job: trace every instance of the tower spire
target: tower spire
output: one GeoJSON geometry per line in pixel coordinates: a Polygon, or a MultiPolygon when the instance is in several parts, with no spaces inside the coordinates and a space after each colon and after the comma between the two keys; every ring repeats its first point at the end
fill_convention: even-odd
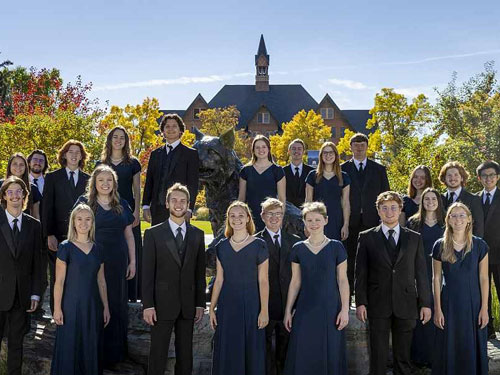
{"type": "Polygon", "coordinates": [[[255,55],[256,77],[256,82],[255,87],[256,91],[269,91],[269,77],[268,70],[270,58],[268,54],[264,39],[263,34],[261,34],[257,55],[255,55]]]}

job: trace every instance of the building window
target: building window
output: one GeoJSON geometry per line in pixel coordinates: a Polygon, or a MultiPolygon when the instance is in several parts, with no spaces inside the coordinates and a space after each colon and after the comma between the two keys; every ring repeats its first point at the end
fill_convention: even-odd
{"type": "Polygon", "coordinates": [[[331,127],[331,136],[332,138],[336,138],[336,129],[335,127],[331,127]]]}
{"type": "Polygon", "coordinates": [[[263,124],[269,124],[270,122],[270,116],[269,112],[260,112],[259,114],[258,112],[258,117],[257,122],[263,124]]]}
{"type": "Polygon", "coordinates": [[[320,113],[323,119],[326,120],[330,120],[334,118],[334,109],[332,108],[321,108],[320,111],[320,113]]]}
{"type": "Polygon", "coordinates": [[[341,138],[344,137],[346,128],[345,127],[341,127],[341,135],[340,136],[341,138]]]}
{"type": "Polygon", "coordinates": [[[193,119],[199,119],[199,115],[202,110],[201,108],[194,108],[193,111],[193,119]]]}
{"type": "Polygon", "coordinates": [[[266,75],[267,73],[267,67],[265,66],[258,66],[258,75],[266,75]]]}

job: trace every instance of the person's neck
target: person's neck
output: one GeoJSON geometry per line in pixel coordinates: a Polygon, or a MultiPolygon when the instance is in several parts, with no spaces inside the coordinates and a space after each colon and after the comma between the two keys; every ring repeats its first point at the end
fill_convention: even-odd
{"type": "Polygon", "coordinates": [[[325,164],[324,171],[327,172],[332,172],[334,171],[333,166],[333,164],[325,164]]]}
{"type": "Polygon", "coordinates": [[[421,196],[423,192],[423,190],[421,189],[416,189],[416,194],[414,198],[412,198],[416,201],[420,201],[421,200],[421,196]]]}
{"type": "Polygon", "coordinates": [[[383,223],[384,225],[390,229],[393,229],[399,225],[399,222],[398,222],[391,224],[384,222],[383,223]]]}
{"type": "Polygon", "coordinates": [[[237,241],[238,241],[242,240],[248,236],[248,232],[245,227],[245,229],[237,230],[233,231],[233,233],[232,238],[237,241]]]}
{"type": "Polygon", "coordinates": [[[78,165],[74,166],[72,166],[68,164],[65,166],[71,171],[76,171],[79,167],[78,165]]]}
{"type": "Polygon", "coordinates": [[[447,189],[451,192],[455,192],[461,188],[461,186],[459,186],[454,188],[448,187],[447,189]]]}
{"type": "Polygon", "coordinates": [[[97,200],[103,203],[109,203],[111,200],[111,195],[109,194],[103,194],[97,193],[97,200]]]}
{"type": "Polygon", "coordinates": [[[462,232],[455,232],[452,234],[452,238],[455,242],[460,243],[466,242],[465,241],[465,231],[460,231],[462,232]]]}
{"type": "Polygon", "coordinates": [[[291,163],[292,164],[296,167],[298,167],[302,164],[302,160],[292,160],[291,163]]]}
{"type": "Polygon", "coordinates": [[[364,156],[363,156],[360,158],[359,158],[355,156],[352,157],[356,160],[356,161],[360,163],[364,161],[366,159],[366,155],[364,156]]]}
{"type": "Polygon", "coordinates": [[[33,178],[37,178],[37,179],[42,177],[42,173],[41,172],[39,173],[33,172],[31,171],[30,173],[33,178]]]}
{"type": "Polygon", "coordinates": [[[185,222],[185,215],[184,215],[180,217],[175,216],[171,214],[170,216],[169,216],[172,221],[176,224],[180,226],[185,222]]]}
{"type": "Polygon", "coordinates": [[[111,153],[111,158],[115,160],[117,160],[123,158],[123,153],[121,149],[113,149],[111,153]]]}
{"type": "Polygon", "coordinates": [[[77,233],[76,240],[77,242],[84,243],[89,242],[89,239],[88,232],[86,233],[77,233]]]}
{"type": "Polygon", "coordinates": [[[270,163],[269,159],[266,157],[268,156],[261,158],[257,158],[257,159],[255,163],[255,164],[259,165],[263,165],[262,166],[267,164],[270,163]]]}
{"type": "Polygon", "coordinates": [[[437,217],[436,211],[426,211],[425,218],[427,220],[431,220],[431,221],[436,219],[437,217]]]}
{"type": "Polygon", "coordinates": [[[22,211],[22,207],[14,207],[7,205],[7,206],[6,210],[8,211],[10,215],[14,217],[18,217],[21,215],[22,211]]]}
{"type": "Polygon", "coordinates": [[[485,187],[484,190],[487,192],[485,193],[490,193],[496,189],[494,188],[498,187],[496,185],[490,188],[485,187]]]}
{"type": "Polygon", "coordinates": [[[274,228],[272,228],[268,226],[266,226],[267,229],[272,232],[276,234],[278,234],[280,231],[280,227],[274,228]]]}
{"type": "Polygon", "coordinates": [[[178,141],[180,138],[170,139],[168,139],[167,137],[166,142],[171,145],[178,141]]]}
{"type": "Polygon", "coordinates": [[[311,233],[309,237],[309,239],[308,237],[310,243],[318,244],[322,241],[324,241],[325,236],[323,231],[318,231],[314,233],[311,233]]]}

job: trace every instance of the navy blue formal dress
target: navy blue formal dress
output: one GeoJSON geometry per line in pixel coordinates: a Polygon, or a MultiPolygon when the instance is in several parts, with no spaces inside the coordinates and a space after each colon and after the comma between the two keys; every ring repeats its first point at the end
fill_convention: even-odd
{"type": "Polygon", "coordinates": [[[283,169],[275,164],[273,164],[263,172],[259,174],[256,170],[253,165],[246,165],[240,172],[240,177],[246,181],[246,202],[251,210],[257,233],[265,227],[260,215],[261,211],[261,204],[267,197],[278,198],[277,183],[284,177],[284,173],[283,169]]]}
{"type": "Polygon", "coordinates": [[[223,239],[216,246],[216,253],[224,271],[224,279],[217,306],[216,314],[218,323],[215,334],[212,375],[265,375],[266,357],[265,329],[258,329],[258,316],[261,310],[258,280],[258,266],[268,259],[269,255],[265,241],[261,239],[256,239],[238,251],[234,251],[228,239],[223,239]]]}
{"type": "Polygon", "coordinates": [[[330,240],[318,254],[312,253],[303,241],[296,243],[291,250],[290,257],[291,262],[300,264],[301,274],[301,287],[296,306],[296,310],[293,320],[284,373],[288,375],[347,375],[346,344],[344,330],[339,331],[335,323],[342,306],[337,280],[337,266],[347,260],[347,253],[340,241],[330,240]]]}
{"type": "MultiPolygon", "coordinates": [[[[127,202],[121,198],[120,202],[123,209],[121,214],[117,214],[110,210],[105,210],[99,204],[95,216],[95,224],[96,230],[95,234],[96,242],[103,250],[104,267],[107,287],[108,302],[111,316],[110,322],[104,330],[104,354],[103,359],[105,367],[124,361],[127,351],[128,305],[128,296],[126,275],[128,264],[128,247],[124,233],[126,227],[134,222],[133,214],[127,202]]],[[[87,202],[86,197],[80,197],[78,202],[87,202]]]]}
{"type": "Polygon", "coordinates": [[[412,216],[417,213],[419,209],[419,205],[410,197],[405,195],[404,197],[403,195],[403,208],[402,210],[405,214],[406,219],[408,219],[412,216]]]}
{"type": "MultiPolygon", "coordinates": [[[[127,201],[132,211],[135,211],[135,201],[133,193],[133,179],[135,175],[141,171],[141,166],[139,162],[136,158],[131,158],[130,162],[126,163],[123,161],[118,164],[109,164],[117,174],[118,180],[118,192],[121,198],[127,201]]],[[[129,300],[134,301],[141,299],[141,285],[142,263],[142,241],[140,224],[133,228],[135,242],[136,258],[136,274],[134,278],[128,281],[128,296],[129,300]]],[[[98,162],[96,166],[102,164],[102,162],[98,162]]]]}
{"type": "MultiPolygon", "coordinates": [[[[431,321],[423,325],[418,318],[413,336],[411,351],[411,358],[413,362],[423,365],[431,365],[434,351],[435,337],[437,328],[431,321]]],[[[433,295],[432,290],[432,280],[433,276],[432,261],[432,255],[434,243],[443,236],[444,230],[440,225],[436,224],[431,227],[425,224],[424,224],[420,230],[424,247],[428,280],[430,289],[430,295],[433,295]]],[[[433,300],[431,306],[433,312],[433,300]]]]}
{"type": "Polygon", "coordinates": [[[341,202],[342,190],[351,183],[350,177],[346,172],[342,172],[343,184],[341,187],[337,175],[329,179],[322,177],[318,183],[316,181],[317,172],[313,169],[308,175],[306,179],[306,183],[313,187],[313,201],[321,201],[327,206],[328,222],[324,230],[325,235],[329,238],[339,240],[341,239],[341,229],[343,225],[343,214],[341,202]]]}
{"type": "MultiPolygon", "coordinates": [[[[432,375],[488,375],[487,338],[487,328],[481,329],[478,324],[478,319],[481,306],[481,296],[479,278],[479,263],[487,254],[488,248],[484,240],[474,236],[471,252],[463,256],[463,251],[455,252],[457,260],[454,264],[442,261],[443,277],[443,285],[441,293],[441,303],[444,316],[444,330],[437,329],[432,370],[432,375]]],[[[434,244],[433,255],[434,259],[441,261],[441,239],[434,244]]]]}
{"type": "Polygon", "coordinates": [[[98,288],[97,275],[103,260],[102,249],[95,244],[87,255],[71,242],[65,240],[58,246],[57,258],[65,262],[67,266],[62,301],[63,320],[64,324],[57,327],[55,345],[51,370],[51,375],[77,375],[102,374],[101,357],[102,353],[103,307],[98,288]]]}

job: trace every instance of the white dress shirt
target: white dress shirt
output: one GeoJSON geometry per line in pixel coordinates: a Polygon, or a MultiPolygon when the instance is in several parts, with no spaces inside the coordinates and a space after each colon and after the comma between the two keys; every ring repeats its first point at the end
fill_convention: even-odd
{"type": "Polygon", "coordinates": [[[266,227],[266,229],[271,238],[274,244],[275,240],[274,236],[277,235],[278,235],[278,242],[281,247],[281,229],[277,232],[276,233],[272,231],[266,227]]]}
{"type": "Polygon", "coordinates": [[[366,169],[367,163],[367,158],[363,159],[365,160],[359,161],[357,159],[353,158],[355,165],[357,170],[359,170],[360,164],[363,164],[363,168],[366,169]]]}
{"type": "Polygon", "coordinates": [[[67,167],[65,168],[67,175],[69,181],[71,177],[71,176],[70,172],[74,172],[74,176],[75,186],[75,188],[78,182],[79,171],[78,167],[76,170],[72,171],[67,167]]]}
{"type": "Polygon", "coordinates": [[[491,205],[494,196],[497,189],[496,185],[491,191],[485,191],[487,190],[483,189],[483,204],[487,203],[486,202],[487,196],[486,194],[489,193],[490,195],[490,202],[489,202],[491,205]]]}
{"type": "Polygon", "coordinates": [[[394,238],[396,245],[398,242],[398,241],[400,233],[400,226],[399,224],[394,227],[395,228],[390,228],[383,223],[382,223],[381,227],[384,234],[387,239],[389,240],[389,231],[390,229],[394,230],[394,232],[392,236],[394,238]]]}
{"type": "Polygon", "coordinates": [[[34,181],[35,177],[33,177],[30,173],[29,176],[29,181],[34,184],[38,187],[38,189],[41,195],[43,195],[44,183],[45,180],[43,175],[37,178],[37,183],[35,184],[34,181]]]}
{"type": "Polygon", "coordinates": [[[303,163],[301,163],[298,165],[297,166],[292,163],[290,165],[291,170],[293,175],[295,175],[296,168],[298,168],[299,178],[302,174],[303,166],[303,163]]]}
{"type": "Polygon", "coordinates": [[[180,139],[179,139],[174,142],[170,144],[167,142],[165,146],[166,152],[167,154],[167,156],[170,150],[168,146],[171,146],[172,148],[172,150],[176,148],[180,143],[180,139]]]}
{"type": "MultiPolygon", "coordinates": [[[[462,189],[461,185],[457,190],[453,191],[454,195],[453,199],[454,199],[452,203],[456,202],[457,200],[457,199],[461,193],[462,189]]],[[[447,190],[447,198],[448,200],[452,191],[448,189],[447,190]]]]}
{"type": "Polygon", "coordinates": [[[177,231],[180,226],[181,229],[181,233],[184,241],[186,235],[186,231],[187,229],[185,220],[181,225],[179,225],[169,218],[168,221],[170,228],[175,238],[176,234],[177,236],[177,231]]]}

